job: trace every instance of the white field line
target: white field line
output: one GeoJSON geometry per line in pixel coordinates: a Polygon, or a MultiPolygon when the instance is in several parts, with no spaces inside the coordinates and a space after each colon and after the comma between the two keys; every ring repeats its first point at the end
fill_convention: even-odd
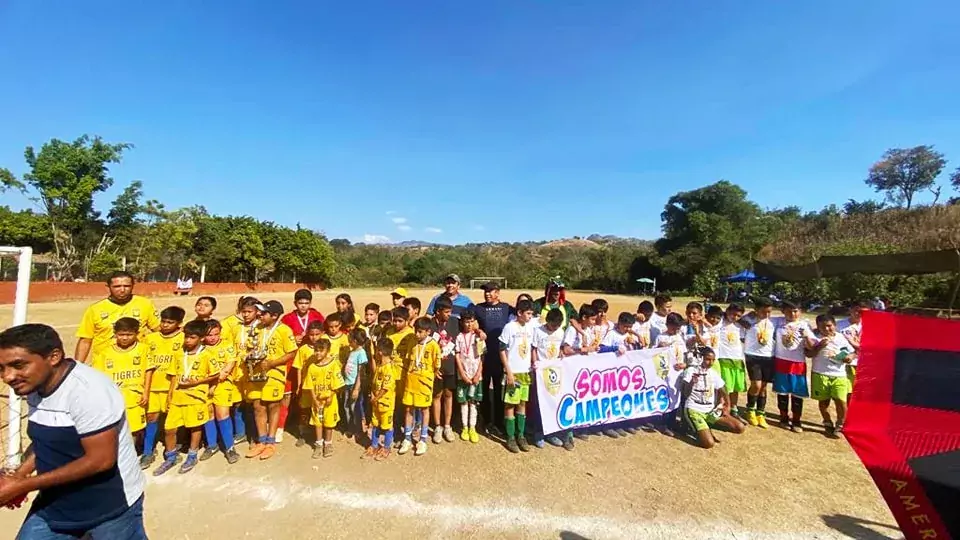
{"type": "MultiPolygon", "coordinates": [[[[702,522],[680,519],[668,522],[638,522],[603,516],[582,516],[554,514],[516,504],[503,504],[462,506],[448,503],[438,504],[420,501],[405,493],[368,493],[346,490],[331,484],[307,485],[294,480],[273,483],[266,476],[260,479],[244,478],[227,479],[201,476],[194,473],[187,476],[170,475],[150,480],[156,486],[189,486],[191,491],[203,490],[228,493],[261,501],[265,511],[278,511],[294,503],[309,506],[326,505],[354,511],[376,511],[379,515],[388,512],[400,518],[412,518],[426,527],[429,520],[451,533],[463,527],[469,530],[478,527],[492,531],[505,532],[523,531],[555,534],[560,531],[569,531],[588,538],[605,539],[663,539],[724,538],[741,540],[760,539],[842,538],[837,535],[822,531],[779,533],[744,531],[731,522],[702,522]]],[[[438,500],[454,500],[438,494],[438,500]]]]}

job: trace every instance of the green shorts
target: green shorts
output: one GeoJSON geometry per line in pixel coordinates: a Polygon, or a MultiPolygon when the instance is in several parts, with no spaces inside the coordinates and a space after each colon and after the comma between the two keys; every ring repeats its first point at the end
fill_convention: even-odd
{"type": "Polygon", "coordinates": [[[744,360],[720,358],[718,361],[721,377],[724,382],[726,391],[730,393],[737,392],[745,392],[747,389],[747,378],[744,360]]]}
{"type": "Polygon", "coordinates": [[[458,380],[455,395],[458,403],[477,402],[481,402],[483,398],[483,391],[482,384],[468,384],[458,380]]]}
{"type": "Polygon", "coordinates": [[[684,412],[685,419],[694,431],[698,432],[710,429],[710,427],[716,424],[720,417],[720,414],[716,411],[705,413],[689,409],[685,409],[684,412]]]}
{"type": "Polygon", "coordinates": [[[831,376],[818,373],[813,373],[811,377],[811,398],[818,401],[824,401],[832,399],[846,400],[852,388],[850,379],[846,376],[831,376]]]}
{"type": "Polygon", "coordinates": [[[514,375],[516,386],[512,387],[508,387],[506,381],[506,376],[504,376],[503,383],[503,400],[506,405],[516,405],[529,401],[530,391],[530,387],[532,380],[530,373],[520,373],[514,375]]]}
{"type": "Polygon", "coordinates": [[[855,382],[857,373],[857,366],[851,365],[847,365],[846,368],[847,377],[850,381],[851,385],[851,391],[852,393],[852,388],[855,382]]]}

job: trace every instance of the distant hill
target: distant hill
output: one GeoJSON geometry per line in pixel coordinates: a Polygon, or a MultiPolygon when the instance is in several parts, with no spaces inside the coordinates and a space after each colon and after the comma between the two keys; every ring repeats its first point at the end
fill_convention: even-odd
{"type": "Polygon", "coordinates": [[[401,249],[414,249],[471,246],[496,247],[501,246],[527,246],[533,248],[557,249],[564,248],[571,248],[596,249],[612,244],[625,244],[643,247],[652,246],[652,241],[618,236],[593,234],[585,238],[577,236],[570,238],[555,239],[539,241],[515,242],[475,242],[451,245],[420,240],[408,240],[400,242],[365,243],[361,242],[352,243],[344,239],[334,239],[330,242],[336,249],[352,245],[361,246],[365,245],[391,247],[401,249]]]}

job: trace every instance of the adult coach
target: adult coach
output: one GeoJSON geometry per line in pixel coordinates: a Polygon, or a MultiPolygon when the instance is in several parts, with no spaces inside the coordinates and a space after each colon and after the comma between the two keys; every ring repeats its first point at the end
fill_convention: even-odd
{"type": "Polygon", "coordinates": [[[29,406],[28,433],[31,440],[24,463],[11,475],[0,477],[0,507],[14,502],[34,491],[39,492],[16,538],[20,540],[62,540],[80,538],[130,540],[146,539],[143,521],[143,493],[145,481],[139,466],[133,440],[126,419],[124,397],[111,379],[91,367],[65,358],[61,338],[51,327],[41,324],[26,324],[0,332],[0,373],[3,381],[21,396],[25,396],[29,406]]]}
{"type": "Polygon", "coordinates": [[[503,329],[515,312],[514,308],[506,303],[500,301],[500,286],[494,282],[488,282],[481,287],[484,292],[484,302],[474,306],[472,310],[474,312],[481,330],[486,333],[486,350],[483,360],[483,376],[482,387],[484,391],[481,409],[486,425],[488,433],[497,429],[504,424],[504,411],[502,389],[503,368],[499,355],[499,339],[503,329]],[[494,390],[490,391],[491,384],[494,390]]]}
{"type": "Polygon", "coordinates": [[[461,313],[474,307],[472,300],[459,292],[461,282],[460,277],[456,274],[449,274],[444,281],[445,291],[435,296],[430,302],[427,308],[427,314],[431,316],[435,315],[435,307],[437,299],[443,296],[449,298],[453,305],[452,317],[459,319],[461,313]]]}
{"type": "Polygon", "coordinates": [[[539,320],[544,321],[548,312],[552,309],[560,309],[564,317],[562,325],[563,329],[572,324],[578,331],[582,333],[577,310],[572,303],[565,298],[565,285],[561,282],[559,278],[551,278],[546,286],[544,296],[534,301],[534,314],[539,320]]]}
{"type": "Polygon", "coordinates": [[[86,364],[91,352],[96,353],[112,345],[113,325],[119,318],[130,317],[140,321],[141,335],[147,330],[158,331],[160,322],[157,311],[153,303],[147,298],[133,294],[134,280],[132,274],[124,271],[112,273],[106,282],[110,296],[89,306],[84,313],[76,335],[78,341],[76,345],[74,359],[86,364]]]}

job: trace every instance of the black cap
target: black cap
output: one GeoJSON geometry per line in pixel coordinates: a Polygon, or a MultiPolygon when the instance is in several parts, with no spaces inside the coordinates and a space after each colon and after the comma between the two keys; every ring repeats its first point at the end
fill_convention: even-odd
{"type": "Polygon", "coordinates": [[[488,292],[498,290],[500,290],[500,286],[497,282],[491,281],[482,285],[481,288],[484,292],[488,292]]]}
{"type": "Polygon", "coordinates": [[[310,289],[300,289],[295,292],[294,296],[294,300],[297,301],[304,299],[312,301],[313,298],[310,289]]]}
{"type": "Polygon", "coordinates": [[[272,300],[257,306],[260,311],[270,313],[273,315],[278,316],[282,315],[284,313],[284,309],[281,303],[275,300],[272,300]]]}

